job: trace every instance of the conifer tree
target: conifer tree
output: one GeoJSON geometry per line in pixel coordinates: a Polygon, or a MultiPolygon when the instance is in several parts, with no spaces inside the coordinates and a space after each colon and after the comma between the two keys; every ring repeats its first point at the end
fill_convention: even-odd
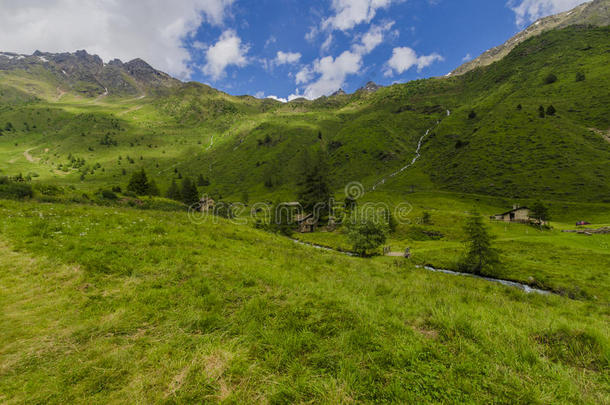
{"type": "Polygon", "coordinates": [[[180,201],[182,200],[182,194],[180,189],[175,180],[172,180],[172,182],[166,193],[166,197],[173,200],[180,201]]]}
{"type": "Polygon", "coordinates": [[[320,207],[318,213],[323,216],[329,213],[329,204],[332,197],[328,176],[328,166],[325,153],[321,150],[312,161],[309,159],[308,155],[304,155],[302,165],[302,171],[300,184],[299,200],[303,208],[306,212],[312,212],[316,207],[320,207]]]}
{"type": "Polygon", "coordinates": [[[127,189],[137,195],[148,195],[150,189],[150,185],[146,174],[143,168],[141,170],[133,173],[128,185],[127,189]]]}
{"type": "Polygon", "coordinates": [[[488,273],[496,267],[499,263],[499,253],[492,245],[493,237],[489,232],[487,228],[484,224],[481,215],[474,211],[465,223],[464,230],[467,236],[467,250],[466,255],[459,267],[464,271],[480,275],[484,273],[488,273]]]}
{"type": "Polygon", "coordinates": [[[188,177],[184,177],[182,184],[182,201],[188,206],[198,203],[200,199],[198,191],[196,186],[194,182],[188,177]]]}

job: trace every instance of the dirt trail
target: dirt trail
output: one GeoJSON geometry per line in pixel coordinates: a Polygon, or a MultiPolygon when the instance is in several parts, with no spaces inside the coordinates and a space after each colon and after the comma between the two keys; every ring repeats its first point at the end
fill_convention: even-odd
{"type": "Polygon", "coordinates": [[[601,136],[602,136],[603,139],[610,143],[610,129],[605,131],[594,128],[588,128],[592,131],[596,133],[601,136]]]}
{"type": "Polygon", "coordinates": [[[140,106],[135,106],[128,109],[117,114],[117,116],[123,116],[129,113],[137,111],[144,107],[142,106],[144,105],[138,105],[140,106]]]}
{"type": "Polygon", "coordinates": [[[23,154],[27,161],[30,162],[34,163],[40,161],[40,158],[35,158],[32,156],[31,156],[29,152],[36,148],[31,148],[27,150],[23,152],[23,154]]]}
{"type": "Polygon", "coordinates": [[[58,94],[56,98],[56,101],[59,101],[67,92],[63,90],[59,87],[57,87],[57,90],[58,94]]]}

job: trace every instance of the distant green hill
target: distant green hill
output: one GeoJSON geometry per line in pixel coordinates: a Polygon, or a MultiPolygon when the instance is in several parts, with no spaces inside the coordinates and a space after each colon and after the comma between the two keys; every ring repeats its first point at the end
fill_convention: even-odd
{"type": "Polygon", "coordinates": [[[501,61],[456,77],[428,79],[347,95],[326,96],[313,101],[299,100],[284,104],[271,100],[259,100],[249,96],[233,97],[202,84],[177,82],[138,60],[119,65],[99,67],[94,57],[44,54],[20,58],[16,55],[0,56],[0,175],[31,174],[35,180],[87,189],[126,184],[129,174],[142,166],[164,188],[176,177],[201,174],[212,180],[208,191],[238,198],[244,190],[257,195],[276,193],[292,195],[299,175],[302,152],[322,149],[328,154],[332,181],[338,190],[351,181],[362,181],[369,190],[383,178],[387,180],[379,189],[402,194],[412,189],[447,190],[525,198],[539,197],[581,201],[607,200],[610,195],[610,144],[606,135],[610,126],[609,29],[577,26],[543,33],[522,43],[501,61]],[[388,177],[412,160],[419,141],[430,127],[430,134],[422,140],[421,157],[414,166],[394,177],[388,177]],[[74,63],[73,69],[82,80],[70,81],[57,71],[67,63],[74,63]],[[85,66],[92,62],[97,73],[90,76],[85,66]],[[118,76],[133,86],[123,91],[118,76]],[[85,163],[73,164],[74,157],[85,159],[85,163]],[[545,118],[539,116],[539,106],[544,108],[545,118]]]}

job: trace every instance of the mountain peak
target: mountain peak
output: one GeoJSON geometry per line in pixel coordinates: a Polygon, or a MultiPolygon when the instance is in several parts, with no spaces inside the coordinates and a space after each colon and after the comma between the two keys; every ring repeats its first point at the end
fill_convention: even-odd
{"type": "Polygon", "coordinates": [[[485,52],[477,58],[462,65],[450,73],[448,76],[459,75],[464,74],[476,68],[486,66],[500,60],[510,53],[516,46],[528,39],[550,30],[564,28],[573,25],[586,25],[603,26],[610,25],[610,0],[595,0],[580,5],[569,11],[546,17],[538,20],[525,29],[514,36],[504,43],[485,52]]]}
{"type": "Polygon", "coordinates": [[[374,81],[369,81],[365,86],[361,87],[358,91],[369,93],[373,93],[377,91],[384,86],[377,85],[374,81]]]}

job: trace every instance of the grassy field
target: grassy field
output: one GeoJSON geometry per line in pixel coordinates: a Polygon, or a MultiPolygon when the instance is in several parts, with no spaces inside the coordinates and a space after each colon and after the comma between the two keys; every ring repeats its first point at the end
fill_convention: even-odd
{"type": "Polygon", "coordinates": [[[0,254],[0,400],[7,403],[225,402],[230,403],[357,402],[608,403],[608,372],[610,353],[607,301],[573,300],[559,296],[540,296],[474,279],[425,272],[402,260],[389,258],[359,259],[297,245],[290,240],[225,222],[193,224],[185,214],[77,205],[0,202],[0,254]]]}

